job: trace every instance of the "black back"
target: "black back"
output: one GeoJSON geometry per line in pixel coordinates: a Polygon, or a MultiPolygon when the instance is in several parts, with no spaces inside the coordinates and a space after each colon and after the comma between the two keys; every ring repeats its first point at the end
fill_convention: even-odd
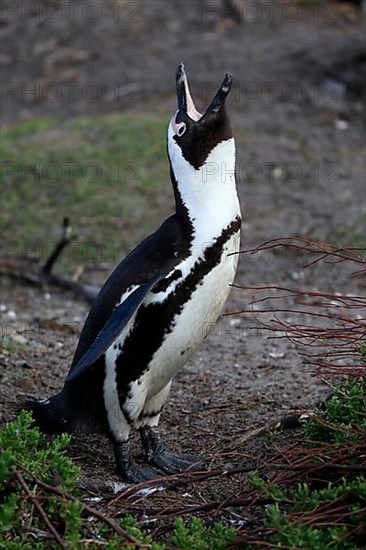
{"type": "Polygon", "coordinates": [[[132,285],[143,284],[160,273],[165,274],[167,269],[172,269],[184,259],[189,253],[191,235],[178,217],[174,215],[167,219],[156,232],[145,239],[121,261],[107,279],[94,302],[85,322],[73,359],[70,372],[90,347],[110,316],[116,304],[120,299],[121,295],[132,285]]]}

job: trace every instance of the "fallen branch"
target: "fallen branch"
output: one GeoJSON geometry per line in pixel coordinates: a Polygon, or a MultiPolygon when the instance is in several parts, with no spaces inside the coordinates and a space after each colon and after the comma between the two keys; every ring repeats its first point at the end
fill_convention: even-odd
{"type": "Polygon", "coordinates": [[[72,229],[70,225],[69,218],[65,217],[63,220],[63,225],[62,234],[60,240],[56,244],[53,250],[44,264],[41,269],[41,272],[44,276],[50,274],[55,263],[61,255],[65,247],[69,245],[76,238],[72,236],[72,229]]]}
{"type": "Polygon", "coordinates": [[[17,468],[14,467],[13,470],[15,477],[23,489],[27,496],[33,503],[39,515],[47,527],[53,538],[55,539],[59,546],[65,550],[67,550],[69,547],[68,543],[62,539],[53,525],[42,506],[35,495],[31,491],[29,487],[24,478],[17,468]]]}
{"type": "MultiPolygon", "coordinates": [[[[19,481],[20,477],[25,485],[21,484],[27,495],[37,502],[39,506],[41,506],[32,494],[23,477],[18,470],[20,469],[33,479],[33,481],[40,487],[46,491],[50,492],[70,501],[77,502],[82,508],[82,510],[93,516],[107,525],[128,542],[135,545],[135,548],[142,549],[142,550],[151,548],[151,545],[141,543],[133,536],[125,530],[113,519],[107,516],[95,509],[89,506],[75,497],[53,486],[46,483],[39,479],[27,469],[18,465],[12,470],[19,481]]],[[[64,544],[63,548],[67,549],[68,547],[65,542],[61,539],[56,531],[55,532],[57,535],[64,544]]],[[[51,527],[55,530],[53,526],[51,527]]],[[[47,527],[51,530],[49,526],[47,527]]]]}
{"type": "Polygon", "coordinates": [[[155,511],[148,511],[146,515],[152,515],[156,517],[169,516],[179,516],[185,514],[190,514],[198,512],[206,512],[214,510],[219,510],[228,508],[232,508],[254,506],[263,506],[274,503],[273,498],[262,498],[255,497],[251,498],[226,499],[219,502],[218,500],[205,503],[172,509],[171,508],[157,512],[155,511]]]}
{"type": "Polygon", "coordinates": [[[55,274],[53,270],[62,253],[75,239],[69,222],[69,218],[65,217],[63,221],[61,235],[50,254],[44,263],[40,266],[40,261],[33,258],[23,257],[11,258],[7,257],[1,258],[0,273],[16,279],[19,279],[35,286],[42,287],[46,284],[73,291],[75,294],[80,295],[90,303],[92,303],[99,291],[98,287],[80,282],[72,278],[55,274]]]}

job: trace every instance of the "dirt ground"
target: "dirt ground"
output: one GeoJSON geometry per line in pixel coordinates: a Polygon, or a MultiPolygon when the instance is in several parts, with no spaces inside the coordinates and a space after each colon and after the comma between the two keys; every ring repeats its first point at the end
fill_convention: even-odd
{"type": "MultiPolygon", "coordinates": [[[[361,13],[348,4],[327,3],[311,5],[277,2],[273,12],[263,3],[252,3],[253,11],[243,11],[246,4],[238,2],[245,16],[241,24],[232,20],[224,8],[226,2],[143,0],[139,2],[84,2],[77,3],[73,16],[61,2],[61,12],[31,15],[21,9],[23,3],[13,2],[14,13],[2,14],[3,47],[0,60],[4,82],[8,83],[2,117],[3,126],[45,115],[65,116],[128,110],[167,112],[175,109],[174,72],[179,60],[184,59],[196,103],[203,106],[226,71],[233,72],[235,83],[229,104],[238,145],[238,187],[243,213],[243,250],[273,238],[296,236],[345,244],[355,244],[364,227],[365,204],[364,197],[362,74],[365,65],[361,13]],[[71,82],[77,84],[73,98],[68,93],[71,82]],[[50,100],[53,92],[62,92],[57,101],[50,100]]],[[[305,365],[295,345],[286,339],[268,339],[268,333],[260,330],[255,313],[238,314],[258,295],[251,289],[233,289],[225,310],[234,314],[222,317],[193,359],[176,379],[160,425],[170,446],[209,457],[209,467],[261,464],[291,444],[292,433],[271,441],[246,436],[253,431],[291,413],[311,410],[328,394],[328,386],[305,365]]],[[[27,397],[45,397],[61,389],[88,306],[68,292],[52,289],[39,290],[4,278],[1,284],[1,318],[3,333],[18,337],[19,346],[0,352],[1,375],[0,402],[2,422],[13,417],[17,404],[27,397]]],[[[351,270],[344,264],[323,262],[303,270],[309,256],[268,251],[253,255],[242,253],[236,284],[243,286],[279,285],[296,288],[358,294],[363,291],[362,281],[351,276],[351,270]]],[[[166,509],[234,497],[246,492],[246,474],[242,474],[152,494],[136,494],[122,505],[114,503],[113,511],[123,513],[126,509],[140,514],[143,522],[154,521],[151,526],[159,528],[156,518],[166,509]]],[[[82,484],[91,497],[102,497],[101,506],[107,506],[114,492],[122,489],[116,476],[110,446],[99,436],[75,436],[70,452],[82,469],[82,484]]],[[[239,527],[249,520],[251,512],[230,508],[220,514],[239,527]]],[[[296,307],[289,298],[280,303],[286,308],[296,307]]],[[[302,319],[287,313],[288,322],[302,319]]]]}

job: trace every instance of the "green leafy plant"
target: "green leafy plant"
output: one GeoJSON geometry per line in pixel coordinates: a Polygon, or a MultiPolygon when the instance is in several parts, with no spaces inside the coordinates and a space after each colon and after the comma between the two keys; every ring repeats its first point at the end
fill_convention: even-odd
{"type": "MultiPolygon", "coordinates": [[[[248,478],[253,488],[263,496],[268,497],[274,503],[267,507],[263,524],[265,528],[265,539],[268,544],[292,549],[341,550],[355,550],[364,547],[364,535],[363,526],[366,520],[366,478],[363,473],[365,452],[366,430],[366,382],[364,378],[350,377],[346,383],[334,389],[332,396],[324,405],[322,410],[309,419],[305,426],[305,459],[309,465],[308,473],[302,482],[294,486],[282,487],[276,482],[266,482],[255,472],[251,473],[248,478]],[[318,469],[318,474],[313,475],[314,463],[318,469]],[[313,455],[307,453],[307,449],[312,451],[313,455]],[[340,463],[339,473],[336,469],[340,463]]],[[[366,346],[363,342],[359,351],[365,357],[366,346]]],[[[244,545],[249,549],[251,545],[244,545]]]]}
{"type": "Polygon", "coordinates": [[[316,446],[320,442],[332,444],[342,444],[346,442],[355,442],[360,441],[364,438],[366,431],[366,378],[351,378],[347,383],[334,389],[332,396],[324,403],[323,410],[319,412],[306,423],[307,446],[316,446]]]}
{"type": "MultiPolygon", "coordinates": [[[[4,541],[0,544],[5,548],[12,548],[14,543],[25,547],[29,534],[35,531],[44,529],[41,519],[34,514],[34,499],[38,491],[36,479],[51,485],[57,485],[65,491],[72,491],[76,496],[77,492],[75,487],[79,476],[79,468],[64,453],[70,439],[68,435],[64,434],[55,438],[48,444],[38,428],[32,426],[32,416],[30,412],[22,411],[16,420],[5,425],[0,434],[0,489],[1,493],[0,508],[0,530],[4,533],[4,541]],[[27,498],[23,498],[25,491],[27,498]]],[[[46,499],[42,503],[42,509],[46,515],[56,519],[58,523],[64,522],[69,513],[69,505],[74,503],[66,503],[61,499],[55,497],[46,499]]],[[[42,547],[36,543],[32,543],[34,548],[42,547]]]]}
{"type": "MultiPolygon", "coordinates": [[[[34,427],[31,413],[23,410],[16,420],[5,425],[0,433],[0,549],[9,550],[45,550],[53,547],[52,538],[61,546],[76,550],[86,548],[105,548],[109,550],[116,550],[122,547],[131,548],[147,548],[151,550],[164,550],[166,544],[153,540],[151,535],[142,531],[138,525],[135,517],[127,515],[117,522],[90,507],[83,502],[77,484],[80,472],[72,460],[66,456],[65,451],[70,440],[70,436],[63,434],[48,441],[38,428],[34,427]],[[91,522],[87,520],[91,517],[98,521],[91,522]]],[[[224,550],[236,535],[235,529],[219,523],[207,527],[200,519],[194,518],[186,527],[182,520],[177,520],[174,533],[169,544],[182,549],[213,550],[224,550]]]]}
{"type": "Polygon", "coordinates": [[[315,489],[306,482],[288,490],[283,490],[283,498],[282,503],[276,502],[267,509],[264,525],[270,530],[276,532],[269,537],[271,543],[292,548],[303,548],[310,549],[315,548],[320,550],[330,548],[338,550],[355,549],[360,547],[361,538],[357,533],[357,528],[363,523],[365,516],[364,504],[366,495],[366,481],[364,477],[359,476],[350,481],[343,478],[338,484],[329,484],[325,489],[315,489]],[[283,503],[289,503],[284,510],[283,503]]]}
{"type": "Polygon", "coordinates": [[[193,518],[187,526],[181,518],[177,518],[175,525],[175,534],[169,541],[171,545],[184,550],[223,550],[229,546],[235,538],[236,534],[236,530],[231,526],[227,526],[220,522],[215,523],[211,528],[207,526],[198,518],[193,518]]]}
{"type": "Polygon", "coordinates": [[[10,352],[25,351],[26,347],[25,343],[22,342],[8,336],[7,336],[0,338],[0,349],[10,352]]]}

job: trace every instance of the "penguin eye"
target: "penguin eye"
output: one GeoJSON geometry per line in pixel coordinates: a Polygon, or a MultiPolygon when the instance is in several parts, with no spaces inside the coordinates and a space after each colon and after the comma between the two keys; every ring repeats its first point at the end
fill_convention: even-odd
{"type": "Polygon", "coordinates": [[[179,126],[177,130],[177,134],[179,138],[180,137],[185,133],[187,128],[185,123],[183,121],[179,126]]]}

